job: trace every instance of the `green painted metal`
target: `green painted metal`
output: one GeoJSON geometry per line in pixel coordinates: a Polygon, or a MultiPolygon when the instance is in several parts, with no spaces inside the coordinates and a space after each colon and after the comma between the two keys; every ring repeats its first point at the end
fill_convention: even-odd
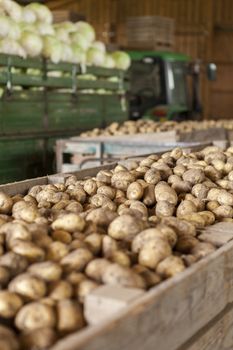
{"type": "Polygon", "coordinates": [[[190,57],[184,54],[172,52],[168,52],[152,51],[128,51],[128,53],[130,56],[132,60],[140,60],[147,56],[155,57],[159,57],[167,61],[190,61],[190,57]]]}
{"type": "Polygon", "coordinates": [[[94,67],[83,67],[66,63],[56,64],[40,59],[29,59],[25,60],[18,57],[0,54],[0,88],[5,89],[0,101],[0,183],[9,182],[53,172],[55,168],[54,159],[54,149],[56,138],[66,137],[78,134],[82,131],[95,127],[103,127],[115,120],[124,121],[129,117],[124,99],[124,92],[129,88],[126,75],[122,70],[94,67]],[[97,76],[95,80],[79,79],[84,73],[97,76]],[[47,76],[50,71],[58,71],[60,76],[47,76]],[[98,90],[107,90],[108,94],[98,94],[98,90]],[[117,81],[108,81],[113,76],[118,77],[117,81]]]}

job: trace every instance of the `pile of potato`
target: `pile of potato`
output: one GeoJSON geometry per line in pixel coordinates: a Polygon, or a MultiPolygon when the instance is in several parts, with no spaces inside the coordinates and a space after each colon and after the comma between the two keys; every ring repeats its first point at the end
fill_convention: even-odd
{"type": "Polygon", "coordinates": [[[117,284],[126,287],[148,289],[181,272],[187,267],[216,250],[214,245],[200,240],[199,234],[204,227],[218,221],[233,221],[233,147],[223,151],[213,145],[199,152],[189,153],[177,148],[160,156],[153,154],[140,161],[133,160],[117,165],[113,170],[100,170],[96,176],[79,180],[74,176],[67,177],[64,184],[51,184],[32,187],[26,195],[16,195],[11,197],[4,193],[0,194],[0,349],[16,350],[46,349],[63,336],[83,328],[86,324],[83,306],[86,295],[102,284],[117,284]]]}
{"type": "Polygon", "coordinates": [[[180,122],[170,121],[158,122],[151,120],[145,120],[141,119],[137,121],[132,121],[128,120],[121,124],[117,122],[114,122],[104,129],[95,128],[95,129],[85,132],[81,133],[81,137],[111,136],[117,136],[130,134],[131,135],[141,133],[149,133],[170,131],[185,132],[190,132],[196,130],[205,130],[211,128],[224,128],[228,130],[233,130],[233,120],[213,120],[193,121],[186,121],[180,122]]]}

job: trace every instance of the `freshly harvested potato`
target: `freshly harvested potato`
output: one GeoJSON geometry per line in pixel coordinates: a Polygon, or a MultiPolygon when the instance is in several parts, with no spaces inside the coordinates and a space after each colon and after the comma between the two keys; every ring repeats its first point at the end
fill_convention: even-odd
{"type": "Polygon", "coordinates": [[[49,292],[49,298],[56,301],[64,299],[68,299],[72,297],[73,293],[73,289],[71,283],[65,280],[58,280],[60,281],[56,281],[51,284],[50,283],[49,292]]]}
{"type": "Polygon", "coordinates": [[[140,275],[144,279],[147,288],[150,288],[160,283],[161,281],[161,277],[156,273],[145,267],[138,264],[133,266],[133,270],[140,275]]]}
{"type": "Polygon", "coordinates": [[[154,205],[155,203],[155,186],[153,185],[148,185],[144,190],[143,199],[143,203],[148,207],[150,207],[154,205]]]}
{"type": "Polygon", "coordinates": [[[79,303],[76,302],[68,299],[64,299],[57,302],[57,320],[58,318],[57,327],[58,331],[62,333],[71,332],[75,330],[78,330],[84,327],[85,323],[83,316],[82,309],[79,303]]]}
{"type": "Polygon", "coordinates": [[[188,181],[189,182],[193,185],[203,182],[205,179],[205,173],[200,169],[190,169],[186,171],[185,171],[182,176],[184,181],[188,181]]]}
{"type": "Polygon", "coordinates": [[[106,227],[117,217],[117,214],[107,209],[98,208],[92,210],[87,214],[86,219],[88,221],[94,222],[95,224],[99,226],[106,227]]]}
{"type": "Polygon", "coordinates": [[[22,299],[15,293],[7,290],[0,290],[0,317],[5,318],[10,318],[14,317],[20,308],[22,307],[23,303],[22,299]]]}
{"type": "Polygon", "coordinates": [[[0,266],[8,269],[12,277],[25,271],[28,265],[28,262],[26,258],[12,252],[9,252],[1,256],[0,257],[0,266]]]}
{"type": "Polygon", "coordinates": [[[86,243],[91,252],[95,255],[99,254],[100,250],[101,252],[102,245],[103,235],[102,235],[98,233],[91,233],[91,234],[87,236],[84,240],[84,243],[86,243]]]}
{"type": "Polygon", "coordinates": [[[160,180],[161,182],[161,176],[159,170],[152,168],[150,169],[146,172],[144,176],[144,180],[149,184],[151,184],[156,185],[160,180]]]}
{"type": "Polygon", "coordinates": [[[96,181],[93,180],[93,179],[89,179],[85,181],[84,186],[84,191],[90,196],[92,196],[97,193],[97,186],[96,181]]]}
{"type": "Polygon", "coordinates": [[[189,235],[183,235],[179,237],[178,238],[178,239],[175,247],[178,252],[185,254],[189,254],[195,245],[198,244],[198,240],[193,236],[189,235]]]}
{"type": "Polygon", "coordinates": [[[76,294],[78,298],[81,303],[84,303],[85,299],[85,297],[89,294],[100,285],[92,280],[88,279],[84,279],[84,280],[80,282],[78,286],[76,288],[76,294]]]}
{"type": "Polygon", "coordinates": [[[35,263],[29,266],[28,271],[32,274],[38,277],[39,277],[46,282],[51,282],[59,280],[61,277],[62,272],[62,268],[56,262],[50,261],[47,261],[43,262],[35,263]]]}
{"type": "Polygon", "coordinates": [[[197,228],[203,228],[205,226],[205,222],[206,223],[204,218],[198,213],[188,213],[190,214],[186,214],[180,217],[182,220],[186,220],[188,222],[193,224],[197,228]]]}
{"type": "Polygon", "coordinates": [[[111,256],[113,252],[119,249],[117,241],[111,237],[107,235],[104,235],[102,241],[102,249],[103,255],[107,258],[111,256]]]}
{"type": "Polygon", "coordinates": [[[14,241],[18,239],[25,241],[31,241],[32,237],[31,233],[30,233],[26,227],[20,223],[14,222],[10,222],[6,223],[0,227],[0,234],[5,234],[7,246],[10,248],[14,245],[14,241]]]}
{"type": "Polygon", "coordinates": [[[75,214],[78,214],[83,212],[83,207],[81,203],[73,201],[70,201],[68,205],[65,207],[66,211],[71,212],[75,214]]]}
{"type": "Polygon", "coordinates": [[[204,200],[200,200],[200,199],[193,196],[193,195],[189,193],[185,195],[185,200],[189,200],[189,201],[193,202],[196,207],[198,212],[206,210],[205,209],[205,202],[204,200]]]}
{"type": "Polygon", "coordinates": [[[66,255],[61,261],[61,264],[63,268],[67,271],[73,271],[73,270],[81,272],[85,267],[93,258],[93,256],[90,250],[83,248],[79,248],[66,255]]]}
{"type": "Polygon", "coordinates": [[[0,266],[0,289],[4,289],[3,288],[8,282],[10,278],[10,273],[9,269],[5,268],[7,267],[0,266]]]}
{"type": "Polygon", "coordinates": [[[34,243],[17,239],[18,240],[14,240],[14,244],[11,249],[12,249],[13,252],[24,257],[29,261],[33,262],[36,261],[40,261],[44,259],[45,253],[41,248],[34,244],[34,243]]]}
{"type": "Polygon", "coordinates": [[[76,231],[83,231],[83,230],[85,226],[85,220],[78,215],[77,215],[73,213],[69,213],[62,216],[54,221],[51,226],[53,230],[64,230],[72,233],[76,231]]]}
{"type": "Polygon", "coordinates": [[[121,190],[126,191],[130,183],[131,183],[135,181],[135,176],[131,173],[127,171],[121,171],[114,173],[111,179],[111,182],[112,186],[116,188],[121,190]]]}
{"type": "Polygon", "coordinates": [[[185,270],[185,266],[182,259],[180,257],[171,255],[166,258],[158,264],[156,270],[157,274],[161,276],[163,278],[168,278],[172,277],[181,272],[185,270]]]}
{"type": "Polygon", "coordinates": [[[66,275],[66,278],[68,282],[75,286],[79,284],[79,283],[85,279],[86,279],[86,275],[85,277],[84,273],[72,271],[66,275]]]}
{"type": "Polygon", "coordinates": [[[116,209],[116,204],[109,198],[103,194],[97,194],[90,198],[90,204],[97,208],[101,207],[103,209],[108,209],[112,211],[115,211],[116,209]]]}
{"type": "Polygon", "coordinates": [[[178,237],[183,235],[187,235],[196,236],[196,234],[197,234],[195,225],[190,222],[183,220],[181,220],[175,217],[165,217],[160,221],[164,224],[172,228],[176,233],[178,237]]]}
{"type": "Polygon", "coordinates": [[[54,241],[58,241],[64,243],[64,244],[68,244],[72,241],[72,237],[70,233],[66,231],[62,230],[56,230],[52,232],[51,236],[54,241]]]}
{"type": "Polygon", "coordinates": [[[52,346],[55,342],[57,338],[55,331],[51,328],[38,328],[40,329],[36,329],[22,333],[20,336],[20,343],[22,347],[22,349],[26,350],[30,350],[34,349],[39,350],[43,350],[48,348],[52,346]]]}
{"type": "Polygon", "coordinates": [[[233,208],[231,206],[227,205],[221,205],[219,206],[213,210],[213,212],[215,216],[217,219],[232,218],[233,216],[233,208]]]}
{"type": "Polygon", "coordinates": [[[69,250],[68,246],[65,244],[61,242],[57,241],[55,241],[48,246],[46,252],[46,257],[48,260],[55,261],[55,262],[59,261],[68,254],[69,250]]]}
{"type": "Polygon", "coordinates": [[[85,270],[85,274],[90,278],[98,282],[102,282],[103,274],[107,267],[111,264],[107,259],[101,258],[96,258],[88,263],[85,270]]]}
{"type": "Polygon", "coordinates": [[[116,193],[116,189],[115,189],[110,186],[109,186],[103,185],[105,186],[100,186],[97,191],[97,194],[101,194],[107,197],[111,200],[113,200],[115,197],[116,193]]]}
{"type": "Polygon", "coordinates": [[[165,201],[176,206],[178,199],[177,195],[174,189],[170,187],[167,183],[163,181],[164,182],[159,182],[155,187],[155,197],[157,202],[161,201],[165,201]]]}
{"type": "Polygon", "coordinates": [[[162,180],[167,180],[170,175],[172,175],[172,171],[170,167],[167,164],[163,163],[156,162],[151,165],[152,170],[153,169],[155,169],[159,171],[160,175],[162,180]]]}
{"type": "Polygon", "coordinates": [[[140,200],[142,198],[144,190],[140,183],[136,182],[133,182],[128,186],[127,191],[127,198],[131,200],[140,200]]]}
{"type": "Polygon", "coordinates": [[[206,205],[206,209],[213,212],[215,209],[219,207],[219,205],[218,201],[209,201],[206,205]]]}
{"type": "Polygon", "coordinates": [[[0,325],[0,349],[3,350],[19,350],[19,343],[15,333],[14,334],[13,330],[3,325],[0,325]]]}
{"type": "Polygon", "coordinates": [[[173,168],[173,172],[175,175],[182,176],[186,170],[186,167],[184,165],[180,164],[178,165],[177,165],[173,168]]]}
{"type": "Polygon", "coordinates": [[[30,331],[41,328],[52,328],[55,326],[56,322],[56,317],[53,308],[38,301],[34,302],[32,302],[25,305],[20,309],[15,318],[15,325],[19,330],[24,331],[30,331]]]}
{"type": "Polygon", "coordinates": [[[143,219],[147,219],[148,215],[148,210],[146,206],[142,202],[138,201],[134,200],[136,201],[133,201],[130,205],[130,209],[134,211],[135,212],[136,212],[135,214],[137,214],[137,212],[142,213],[141,214],[141,216],[143,219]]]}
{"type": "Polygon", "coordinates": [[[145,225],[145,223],[141,220],[133,216],[129,215],[121,215],[115,219],[111,222],[108,228],[108,235],[117,240],[120,240],[131,241],[137,234],[138,233],[144,229],[145,225]]]}
{"type": "Polygon", "coordinates": [[[129,267],[131,266],[131,261],[129,256],[125,251],[117,250],[118,251],[114,251],[110,257],[110,260],[114,263],[116,263],[122,266],[129,267]]]}
{"type": "Polygon", "coordinates": [[[192,187],[191,188],[191,184],[187,181],[177,181],[172,184],[172,188],[179,194],[180,193],[185,193],[190,192],[192,187]]]}
{"type": "MultiPolygon", "coordinates": [[[[177,217],[181,217],[186,215],[189,214],[197,212],[197,208],[195,204],[192,201],[188,200],[183,200],[179,205],[177,208],[176,215],[177,217]]],[[[167,216],[169,216],[168,214],[167,216]]]]}
{"type": "Polygon", "coordinates": [[[124,287],[135,288],[139,288],[144,289],[146,286],[145,282],[141,276],[133,271],[134,270],[124,267],[123,267],[117,264],[109,264],[111,265],[107,266],[103,273],[102,279],[105,284],[115,285],[119,285],[124,287]]]}
{"type": "Polygon", "coordinates": [[[143,248],[139,251],[138,261],[140,265],[153,269],[155,269],[159,262],[172,254],[171,246],[169,244],[167,240],[157,237],[159,238],[149,241],[143,245],[143,248]]]}
{"type": "Polygon", "coordinates": [[[214,224],[215,220],[215,215],[210,211],[203,211],[199,212],[199,214],[200,215],[204,218],[205,222],[205,224],[206,226],[214,224]]]}
{"type": "Polygon", "coordinates": [[[157,217],[162,217],[166,216],[169,217],[173,215],[175,210],[175,206],[172,204],[166,201],[157,201],[157,203],[155,209],[155,213],[157,217]]]}
{"type": "Polygon", "coordinates": [[[73,185],[75,186],[70,185],[65,193],[69,195],[70,199],[71,198],[82,204],[85,203],[86,199],[86,193],[82,187],[83,186],[77,185],[73,185]]]}
{"type": "Polygon", "coordinates": [[[22,201],[18,201],[20,202],[15,203],[12,208],[12,214],[15,219],[22,220],[29,223],[33,223],[40,215],[37,208],[30,203],[28,202],[22,201]]]}
{"type": "Polygon", "coordinates": [[[10,196],[9,196],[3,192],[0,192],[0,214],[9,214],[11,212],[13,205],[13,201],[10,196]]]}
{"type": "Polygon", "coordinates": [[[208,192],[209,190],[204,184],[200,183],[195,185],[192,188],[192,189],[191,193],[197,198],[201,200],[206,199],[207,197],[208,192]]]}
{"type": "Polygon", "coordinates": [[[38,277],[34,276],[29,273],[25,273],[19,275],[12,280],[11,281],[8,286],[9,291],[16,293],[21,296],[21,297],[27,301],[30,301],[37,300],[45,296],[46,292],[46,285],[44,281],[38,277]]]}

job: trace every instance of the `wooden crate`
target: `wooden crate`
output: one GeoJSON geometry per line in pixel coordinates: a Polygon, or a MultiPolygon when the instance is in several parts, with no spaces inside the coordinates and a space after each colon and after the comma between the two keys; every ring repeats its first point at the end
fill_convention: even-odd
{"type": "MultiPolygon", "coordinates": [[[[109,316],[105,320],[66,337],[55,344],[50,350],[120,350],[124,349],[131,350],[186,350],[231,350],[233,345],[233,243],[231,240],[211,255],[198,262],[175,277],[164,282],[139,296],[116,314],[109,316]]],[[[54,175],[0,186],[0,190],[12,195],[19,193],[25,194],[31,186],[52,183],[63,183],[68,175],[63,174],[54,175]]],[[[112,169],[116,164],[80,171],[75,174],[79,180],[88,175],[93,176],[101,169],[112,169]]]]}
{"type": "Polygon", "coordinates": [[[174,45],[174,19],[165,17],[157,16],[143,16],[139,17],[129,17],[127,20],[126,31],[127,39],[127,43],[130,48],[146,49],[163,50],[171,50],[174,45]]]}
{"type": "Polygon", "coordinates": [[[81,15],[76,12],[68,10],[52,10],[53,18],[54,23],[58,23],[67,21],[76,22],[81,20],[85,20],[85,16],[83,15],[81,15]]]}

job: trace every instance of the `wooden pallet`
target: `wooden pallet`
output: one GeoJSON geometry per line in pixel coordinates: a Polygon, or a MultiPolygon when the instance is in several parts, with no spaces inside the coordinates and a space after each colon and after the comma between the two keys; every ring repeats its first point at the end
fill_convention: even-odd
{"type": "MultiPolygon", "coordinates": [[[[108,312],[105,319],[91,325],[82,330],[64,338],[54,345],[50,350],[142,350],[204,350],[232,350],[233,346],[233,243],[233,231],[232,224],[228,224],[228,228],[222,228],[217,224],[207,230],[206,234],[228,232],[228,237],[220,243],[221,248],[209,256],[198,262],[175,277],[168,280],[140,295],[134,292],[131,297],[122,290],[121,294],[109,293],[109,289],[104,288],[92,295],[92,305],[96,306],[95,302],[101,298],[103,306],[109,304],[109,299],[112,299],[111,305],[121,304],[121,307],[115,307],[113,311],[108,312]]],[[[25,194],[31,186],[52,183],[63,183],[69,174],[57,174],[55,175],[0,186],[0,190],[12,195],[19,193],[25,194]]],[[[116,164],[112,164],[105,166],[83,170],[75,173],[79,180],[87,176],[94,176],[100,169],[112,169],[116,164]]],[[[98,313],[102,312],[98,305],[98,313]]]]}

